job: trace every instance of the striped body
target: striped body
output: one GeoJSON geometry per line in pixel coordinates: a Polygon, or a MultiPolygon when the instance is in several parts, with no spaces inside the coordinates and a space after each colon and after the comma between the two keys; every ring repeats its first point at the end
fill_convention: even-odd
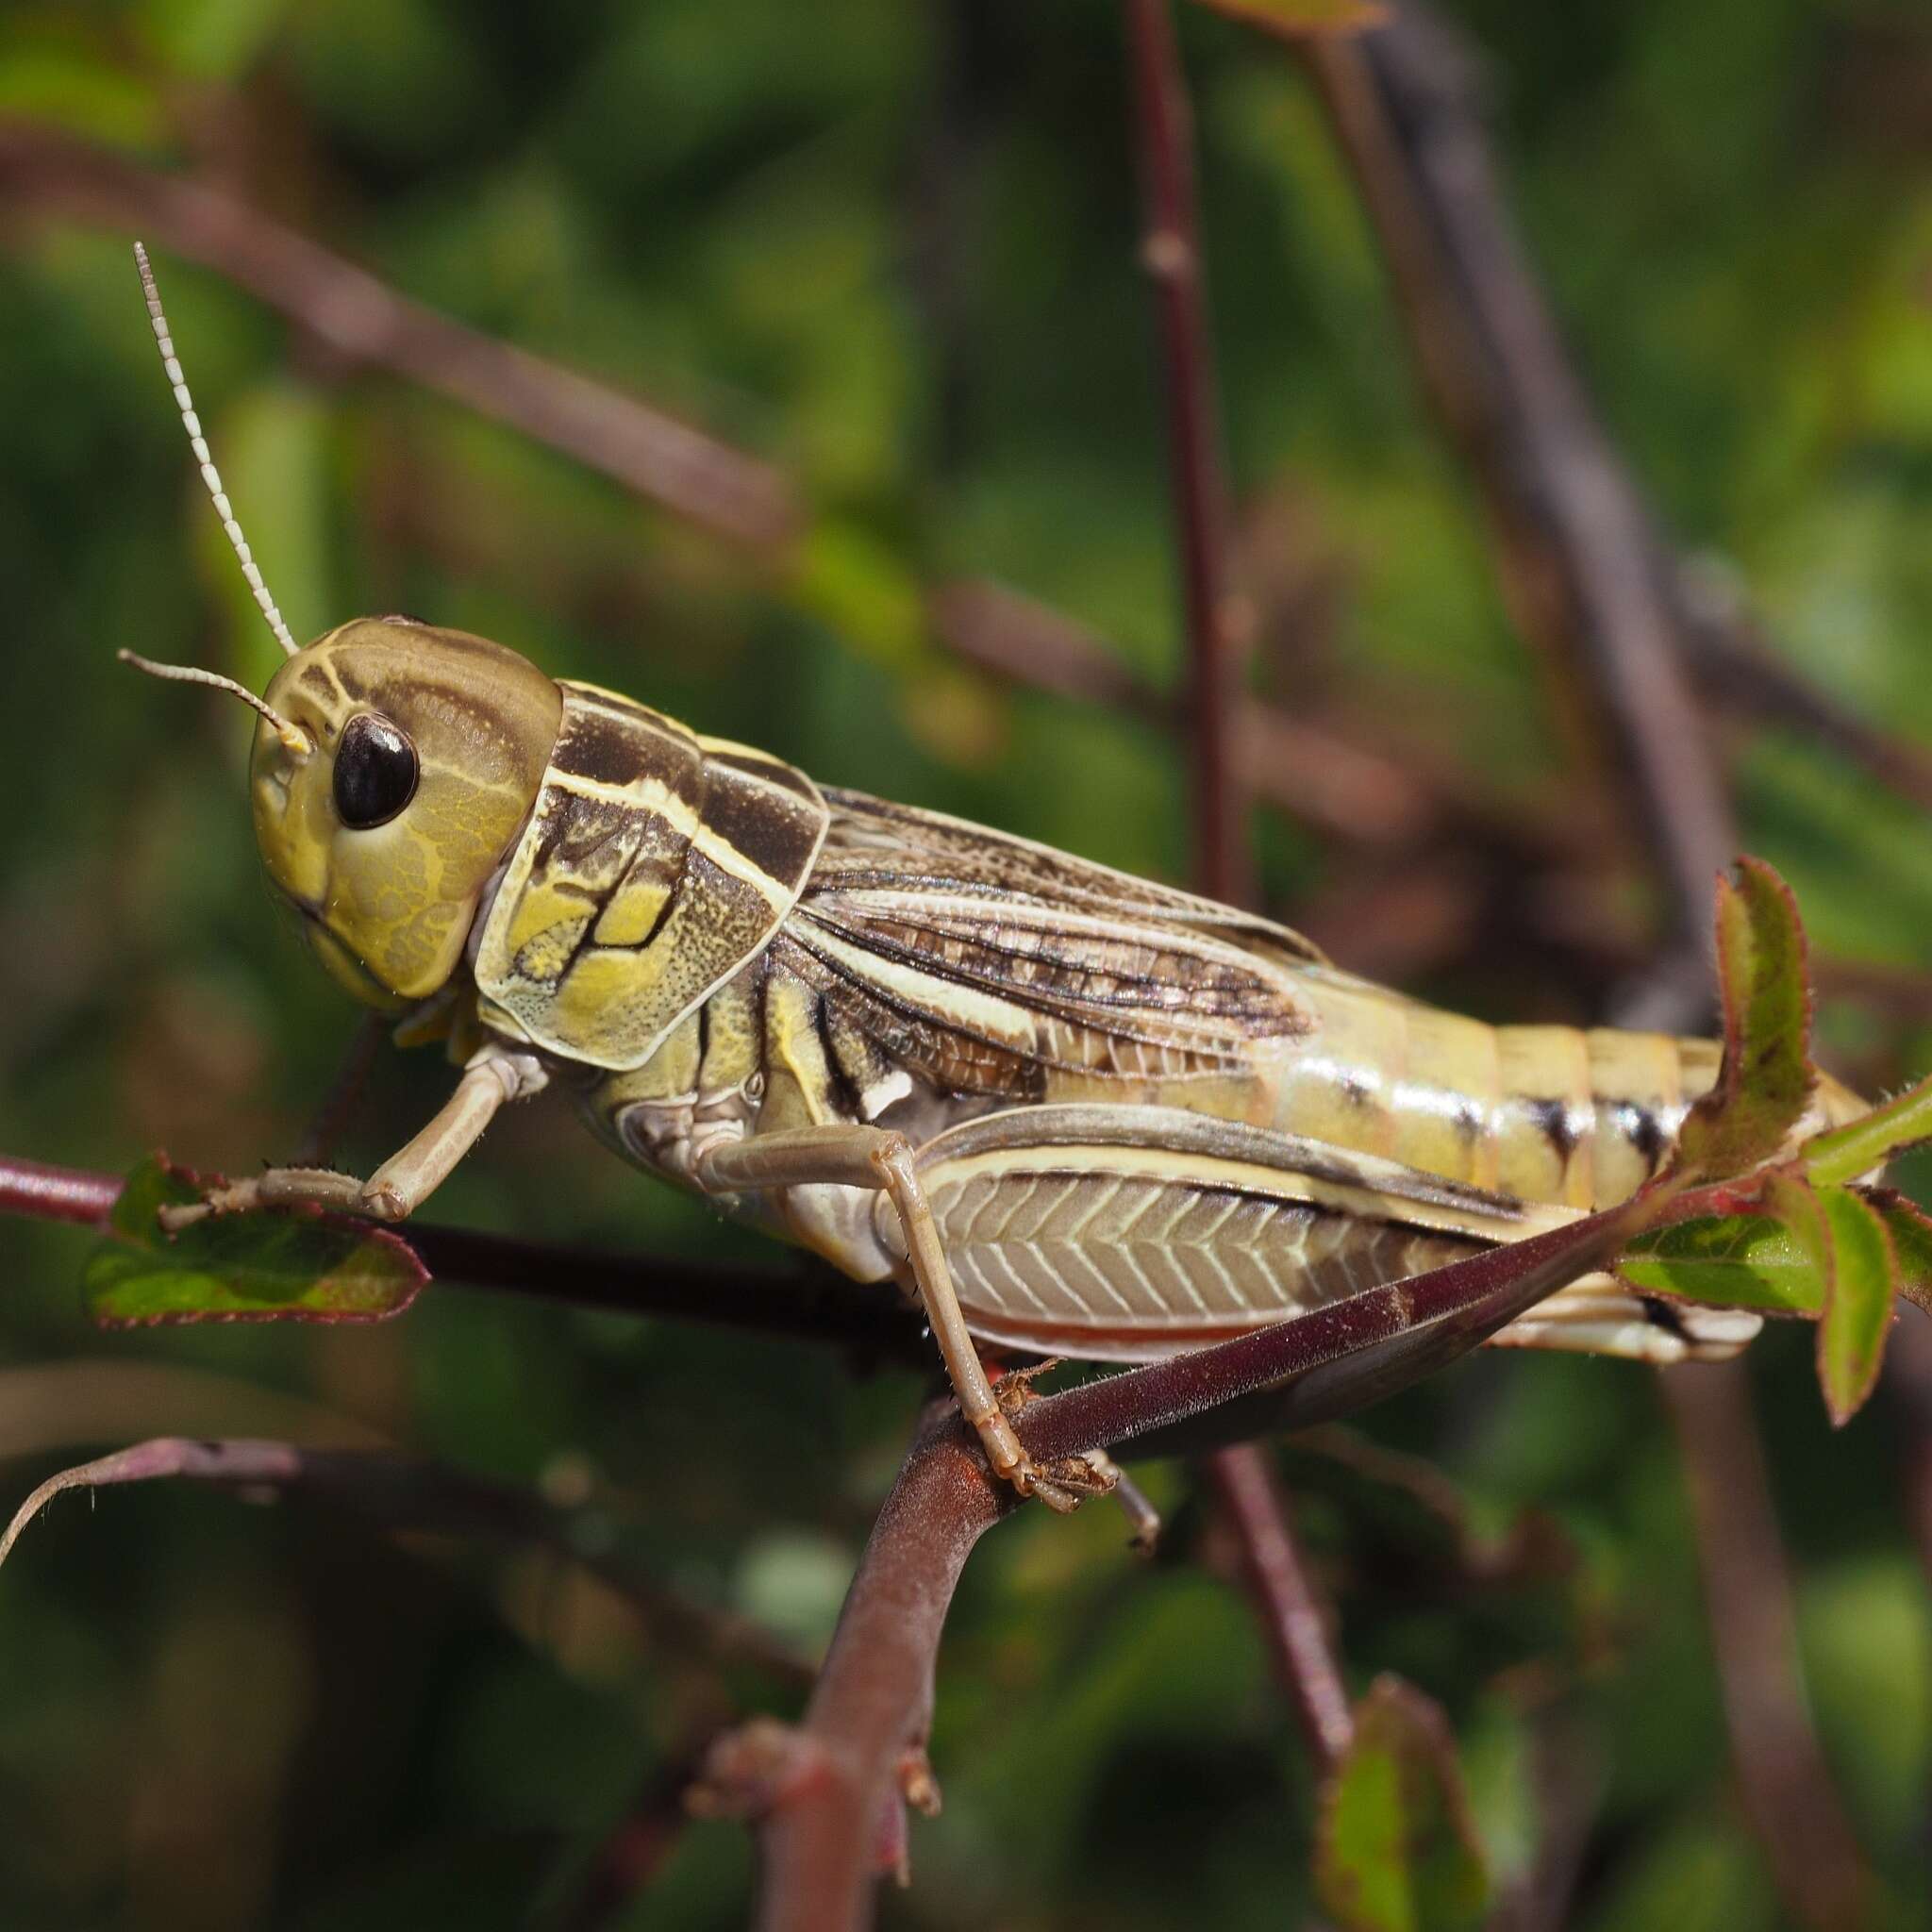
{"type": "MultiPolygon", "coordinates": [[[[694,736],[630,699],[566,684],[563,728],[534,812],[480,926],[473,962],[484,1024],[534,1046],[577,1085],[591,1124],[627,1158],[688,1185],[705,1150],[750,1135],[848,1122],[901,1130],[914,1147],[968,1323],[983,1337],[1098,1358],[1133,1358],[1194,1345],[1554,1224],[1630,1193],[1661,1161],[1690,1104],[1715,1080],[1720,1053],[1708,1042],[1550,1026],[1496,1028],[1437,1011],[1335,970],[1300,938],[1268,922],[961,822],[816,786],[777,760],[694,736]]],[[[1567,1291],[1501,1339],[1665,1356],[1728,1352],[1756,1330],[1756,1318],[1643,1307],[1601,1278],[1567,1291]]],[[[884,1195],[811,1184],[724,1204],[812,1248],[858,1279],[906,1278],[904,1236],[884,1195]]],[[[1843,1090],[1827,1087],[1813,1110],[1819,1123],[1862,1110],[1843,1090]]]]}

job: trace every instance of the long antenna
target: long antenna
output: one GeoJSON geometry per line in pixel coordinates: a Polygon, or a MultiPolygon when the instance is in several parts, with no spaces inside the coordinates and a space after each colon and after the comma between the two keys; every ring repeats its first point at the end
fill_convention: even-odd
{"type": "Polygon", "coordinates": [[[299,649],[264,583],[215,468],[175,349],[144,244],[136,241],[133,250],[158,351],[204,482],[225,534],[238,558],[254,598],[286,655],[293,657],[299,649]]]}
{"type": "Polygon", "coordinates": [[[299,758],[308,757],[315,746],[310,735],[237,680],[203,668],[158,663],[123,647],[116,654],[119,660],[158,678],[207,686],[232,694],[249,706],[274,728],[286,748],[299,758]]]}

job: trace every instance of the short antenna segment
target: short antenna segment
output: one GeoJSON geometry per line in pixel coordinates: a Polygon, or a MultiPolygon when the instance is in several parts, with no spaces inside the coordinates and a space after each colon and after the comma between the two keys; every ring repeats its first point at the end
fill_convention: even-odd
{"type": "Polygon", "coordinates": [[[144,244],[136,241],[133,251],[158,351],[204,482],[225,534],[238,558],[253,596],[286,655],[293,657],[299,649],[268,590],[233,510],[211,457],[175,349],[144,244]]]}

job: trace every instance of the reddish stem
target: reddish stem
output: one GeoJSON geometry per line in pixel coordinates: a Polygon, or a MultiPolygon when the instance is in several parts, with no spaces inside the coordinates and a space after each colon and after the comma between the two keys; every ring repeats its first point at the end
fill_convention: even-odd
{"type": "Polygon", "coordinates": [[[1846,1932],[1861,1924],[1868,1890],[1861,1853],[1841,1807],[1806,1704],[1799,1664],[1790,1577],[1771,1500],[1760,1440],[1750,1409],[1749,1382],[1740,1364],[1667,1372],[1659,1378],[1680,1441],[1716,1662],[1740,1790],[1784,1901],[1796,1917],[1819,1932],[1846,1932]]]}
{"type": "Polygon", "coordinates": [[[1196,881],[1203,891],[1230,904],[1248,903],[1253,888],[1243,828],[1244,802],[1233,736],[1241,679],[1241,618],[1228,586],[1226,493],[1223,480],[1191,149],[1191,117],[1167,0],[1125,0],[1144,223],[1141,261],[1154,281],[1188,639],[1196,881]]]}
{"type": "MultiPolygon", "coordinates": [[[[513,1292],[625,1313],[665,1316],[851,1347],[870,1357],[929,1366],[931,1356],[917,1321],[893,1296],[856,1286],[823,1265],[793,1273],[610,1252],[522,1240],[441,1224],[410,1223],[396,1231],[416,1251],[435,1280],[446,1287],[513,1292]]],[[[95,1171],[58,1167],[0,1153],[0,1214],[104,1226],[124,1184],[121,1176],[95,1171]]]]}
{"type": "Polygon", "coordinates": [[[1289,1498],[1265,1447],[1241,1443],[1217,1451],[1204,1464],[1222,1507],[1238,1536],[1243,1575],[1275,1661],[1277,1677],[1289,1691],[1311,1752],[1319,1764],[1331,1769],[1348,1750],[1355,1731],[1350,1705],[1329,1638],[1328,1625],[1292,1531],[1289,1498]]]}
{"type": "MultiPolygon", "coordinates": [[[[1255,885],[1248,845],[1239,625],[1228,583],[1227,491],[1216,422],[1216,392],[1191,146],[1192,116],[1167,0],[1125,0],[1144,216],[1143,263],[1154,278],[1159,315],[1177,547],[1184,588],[1190,674],[1189,740],[1193,774],[1194,881],[1203,892],[1229,903],[1252,904],[1255,885]]],[[[1261,1449],[1239,1443],[1216,1452],[1208,1465],[1241,1549],[1242,1573],[1275,1655],[1288,1697],[1302,1718],[1317,1758],[1330,1763],[1345,1745],[1352,1725],[1340,1671],[1308,1589],[1281,1487],[1261,1449]]]]}
{"type": "Polygon", "coordinates": [[[123,1185],[118,1175],[46,1164],[14,1157],[0,1157],[0,1213],[92,1225],[104,1224],[123,1185]]]}

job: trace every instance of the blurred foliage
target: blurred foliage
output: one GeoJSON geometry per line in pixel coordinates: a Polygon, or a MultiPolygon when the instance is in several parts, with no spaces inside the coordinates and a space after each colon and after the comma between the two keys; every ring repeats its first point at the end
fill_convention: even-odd
{"type": "MultiPolygon", "coordinates": [[[[1099,0],[458,8],[445,0],[96,0],[0,13],[0,113],[37,117],[165,167],[193,162],[428,303],[675,409],[788,467],[820,518],[805,564],[782,579],[507,432],[331,357],[211,275],[157,262],[205,422],[267,575],[298,634],[373,608],[469,626],[840,781],[982,818],[1161,877],[1186,863],[1180,764],[1144,726],[990,686],[945,656],[918,620],[918,587],[950,573],[995,574],[1075,614],[1163,680],[1180,652],[1116,11],[1099,0]]],[[[0,1578],[0,1924],[37,1929],[514,1925],[561,1895],[628,1806],[730,1706],[788,1710],[792,1692],[641,1636],[600,1589],[555,1559],[385,1540],[322,1511],[158,1487],[56,1505],[0,1578]]],[[[1526,230],[1602,408],[1678,537],[1747,584],[1780,650],[1851,706],[1932,741],[1932,30],[1911,0],[1467,1],[1457,10],[1491,54],[1501,140],[1526,230]]],[[[151,1146],[232,1172],[295,1144],[356,1024],[267,908],[242,797],[244,718],[117,668],[117,644],[262,681],[274,657],[186,462],[120,236],[36,220],[16,201],[0,240],[0,572],[13,615],[0,667],[0,1146],[118,1170],[151,1146]]],[[[374,1329],[96,1333],[83,1315],[74,1231],[7,1224],[0,1437],[19,1495],[69,1454],[164,1431],[379,1435],[613,1515],[685,1592],[821,1642],[921,1390],[811,1349],[430,1290],[404,1321],[374,1329]]],[[[1587,1360],[1474,1360],[1369,1418],[1373,1437],[1449,1474],[1486,1531],[1547,1511],[1575,1552],[1559,1574],[1488,1577],[1368,1482],[1296,1457],[1307,1541],[1339,1608],[1353,1685],[1398,1670],[1449,1710],[1496,1882],[1520,1877],[1562,1794],[1591,1808],[1574,1920],[1588,1932],[1784,1924],[1730,1779],[1677,1458],[1649,1376],[1587,1360]]],[[[1471,491],[1427,421],[1352,186],[1295,72],[1249,31],[1189,13],[1214,316],[1268,688],[1536,809],[1584,775],[1499,597],[1471,491]]],[[[1166,1561],[1138,1568],[1106,1511],[1003,1527],[970,1566],[942,1659],[933,1748],[947,1808],[914,1833],[915,1889],[885,1906],[893,1925],[1282,1926],[1312,1910],[1310,1779],[1244,1604],[1211,1573],[1182,1471],[1150,1478],[1179,1519],[1166,1561]]],[[[1899,1407],[1833,1437],[1810,1386],[1809,1332],[1785,1329],[1752,1356],[1820,1726],[1886,1893],[1874,1923],[1911,1924],[1925,1895],[1932,1641],[1898,1495],[1899,1407]]],[[[1822,954],[1923,966],[1932,868],[1923,818],[1790,733],[1744,747],[1740,794],[1750,841],[1792,880],[1822,954]]],[[[599,1155],[558,1107],[508,1118],[437,1204],[448,1219],[681,1256],[764,1251],[599,1155]]],[[[1418,988],[1494,1016],[1590,1018],[1591,988],[1481,937],[1418,988]]],[[[693,1825],[628,1924],[739,1924],[752,1860],[738,1826],[693,1825]]],[[[1872,1089],[1932,1062],[1932,1027],[1843,1002],[1820,1015],[1827,1059],[1872,1089]]],[[[423,1055],[384,1060],[346,1155],[367,1168],[429,1114],[448,1075],[423,1055]]],[[[1274,823],[1261,840],[1271,902],[1290,918],[1350,878],[1351,856],[1274,823]]],[[[1588,917],[1642,935],[1641,894],[1588,917]]]]}
{"type": "Polygon", "coordinates": [[[1455,1760],[1455,1747],[1440,1712],[1393,1677],[1374,1684],[1357,1710],[1354,1742],[1324,1799],[1316,1873],[1321,1900],[1341,1924],[1379,1932],[1446,1932],[1481,1925],[1491,1902],[1483,1858],[1455,1760]]]}

